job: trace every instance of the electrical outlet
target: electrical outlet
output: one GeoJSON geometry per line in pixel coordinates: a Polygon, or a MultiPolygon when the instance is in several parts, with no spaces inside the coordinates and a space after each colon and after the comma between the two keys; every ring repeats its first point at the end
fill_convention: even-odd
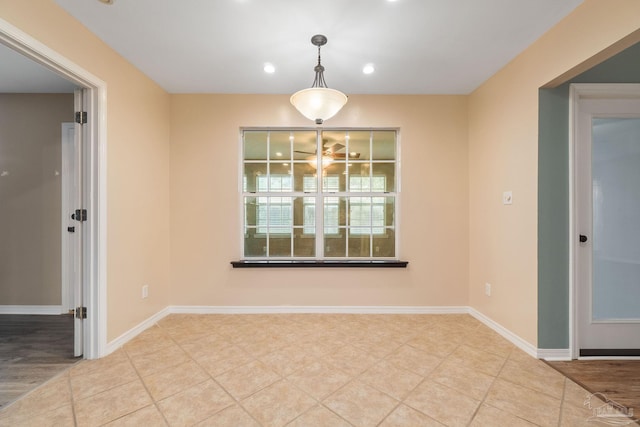
{"type": "Polygon", "coordinates": [[[142,286],[142,297],[143,299],[148,297],[148,284],[147,286],[146,284],[142,286]]]}
{"type": "Polygon", "coordinates": [[[486,296],[491,296],[491,284],[489,283],[485,283],[485,292],[486,296]]]}

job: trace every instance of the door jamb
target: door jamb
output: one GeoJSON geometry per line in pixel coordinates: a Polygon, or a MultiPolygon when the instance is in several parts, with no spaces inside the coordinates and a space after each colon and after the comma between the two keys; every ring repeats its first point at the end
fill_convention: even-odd
{"type": "Polygon", "coordinates": [[[62,313],[67,313],[74,308],[73,301],[73,286],[70,285],[72,275],[69,262],[74,258],[69,256],[70,247],[69,240],[70,233],[67,229],[70,223],[69,216],[73,209],[77,208],[76,204],[69,205],[69,184],[70,175],[75,174],[74,170],[69,171],[70,157],[74,159],[75,147],[75,135],[73,140],[69,141],[69,132],[75,129],[74,123],[67,122],[63,122],[61,127],[62,135],[62,166],[61,170],[62,192],[61,230],[62,242],[62,252],[61,256],[62,262],[61,268],[62,272],[61,297],[62,295],[62,313]],[[74,151],[70,151],[69,143],[74,144],[74,151]]]}
{"type": "Polygon", "coordinates": [[[576,211],[577,178],[576,173],[577,139],[577,132],[579,105],[580,100],[584,99],[611,98],[640,98],[640,84],[628,83],[571,83],[570,87],[569,104],[569,237],[569,299],[570,303],[569,310],[569,348],[572,359],[579,359],[578,326],[578,302],[576,278],[577,274],[577,260],[578,236],[580,232],[577,228],[576,211]]]}
{"type": "Polygon", "coordinates": [[[89,131],[87,144],[89,177],[83,197],[86,201],[90,219],[86,223],[85,228],[87,235],[85,253],[85,267],[88,273],[87,279],[83,285],[84,302],[88,312],[87,323],[84,329],[84,357],[88,359],[98,358],[105,355],[106,347],[106,253],[106,217],[107,213],[106,196],[106,83],[92,74],[3,19],[0,19],[0,42],[88,91],[90,101],[87,110],[89,131]]]}

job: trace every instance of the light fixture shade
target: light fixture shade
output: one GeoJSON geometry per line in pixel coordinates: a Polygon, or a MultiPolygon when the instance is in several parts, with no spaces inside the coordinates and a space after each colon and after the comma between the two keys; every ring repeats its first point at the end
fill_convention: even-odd
{"type": "Polygon", "coordinates": [[[314,121],[318,124],[322,124],[324,120],[329,119],[339,112],[343,106],[347,103],[348,99],[346,95],[337,90],[324,87],[313,87],[301,90],[293,94],[290,99],[291,104],[303,115],[307,118],[314,121]]]}
{"type": "MultiPolygon", "coordinates": [[[[329,156],[323,155],[321,159],[321,165],[322,169],[326,168],[332,164],[334,160],[333,158],[329,156]]],[[[311,156],[306,159],[309,165],[313,167],[315,169],[317,169],[318,164],[316,156],[311,156]]]]}

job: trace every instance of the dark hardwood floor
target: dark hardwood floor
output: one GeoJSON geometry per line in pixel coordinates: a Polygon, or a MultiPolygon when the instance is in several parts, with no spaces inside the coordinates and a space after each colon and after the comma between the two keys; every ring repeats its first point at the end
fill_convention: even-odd
{"type": "Polygon", "coordinates": [[[609,399],[629,408],[633,408],[636,414],[640,416],[640,360],[574,360],[563,362],[546,362],[550,365],[592,393],[601,392],[609,399]]]}
{"type": "Polygon", "coordinates": [[[0,315],[0,409],[24,394],[50,379],[80,359],[73,356],[73,315],[0,315]]]}

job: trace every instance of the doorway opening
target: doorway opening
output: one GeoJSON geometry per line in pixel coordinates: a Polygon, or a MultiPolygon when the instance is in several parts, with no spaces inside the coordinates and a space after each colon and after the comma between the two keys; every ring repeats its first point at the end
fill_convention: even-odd
{"type": "MultiPolygon", "coordinates": [[[[105,355],[106,345],[106,128],[106,84],[90,73],[5,21],[0,20],[0,47],[8,49],[60,78],[61,77],[80,90],[75,96],[76,109],[83,124],[76,124],[76,137],[81,143],[81,149],[76,151],[78,163],[78,175],[82,184],[79,193],[79,204],[74,211],[80,220],[76,222],[81,229],[81,242],[77,258],[81,259],[78,292],[72,305],[70,291],[63,300],[61,290],[59,303],[55,305],[59,313],[70,306],[76,306],[75,312],[79,315],[74,318],[68,315],[74,323],[76,352],[89,360],[105,355]]],[[[59,210],[56,230],[60,231],[61,222],[59,210]]],[[[59,122],[57,130],[59,136],[61,131],[59,122]]],[[[7,65],[3,60],[3,68],[7,65]]],[[[11,175],[9,170],[5,176],[11,175]]],[[[53,173],[61,171],[48,171],[53,173]]]]}
{"type": "Polygon", "coordinates": [[[572,84],[570,93],[571,171],[570,260],[571,305],[572,309],[571,344],[572,358],[589,357],[640,357],[640,319],[635,302],[640,296],[637,284],[640,280],[640,254],[637,243],[640,233],[636,225],[640,218],[640,96],[640,84],[572,84]]]}

